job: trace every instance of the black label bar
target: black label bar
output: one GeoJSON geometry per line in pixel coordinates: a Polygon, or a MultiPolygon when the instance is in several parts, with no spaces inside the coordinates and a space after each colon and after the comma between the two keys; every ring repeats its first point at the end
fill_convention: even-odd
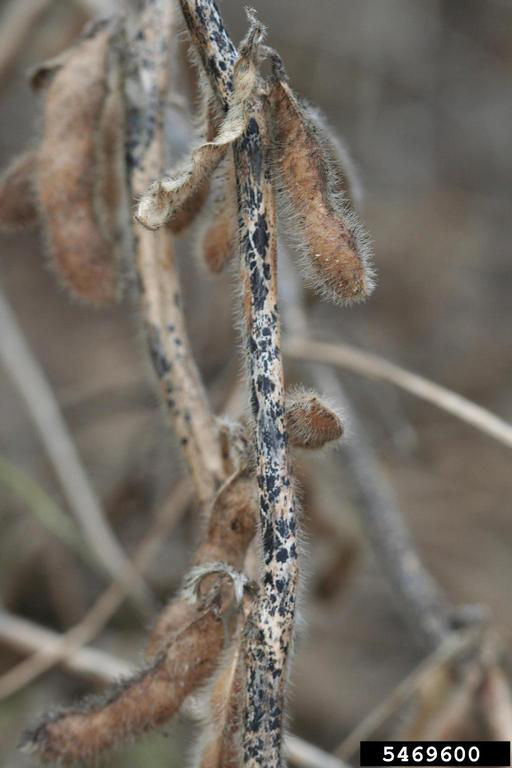
{"type": "Polygon", "coordinates": [[[486,766],[490,768],[496,766],[510,766],[511,746],[509,741],[464,741],[458,742],[446,741],[418,742],[406,741],[367,741],[361,742],[360,751],[360,764],[362,768],[378,768],[388,766],[394,768],[401,766],[450,766],[486,766]]]}

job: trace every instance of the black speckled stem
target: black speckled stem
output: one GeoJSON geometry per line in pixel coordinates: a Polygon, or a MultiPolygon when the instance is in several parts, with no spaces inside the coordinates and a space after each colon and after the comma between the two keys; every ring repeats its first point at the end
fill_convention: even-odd
{"type": "MultiPolygon", "coordinates": [[[[234,147],[238,194],[243,296],[252,415],[254,420],[260,508],[261,542],[264,562],[262,589],[246,628],[244,648],[247,686],[244,720],[243,747],[244,767],[279,768],[283,765],[282,748],[283,714],[289,650],[293,634],[297,584],[297,519],[290,474],[284,416],[284,381],[280,345],[280,321],[277,303],[277,280],[275,212],[267,119],[268,110],[264,94],[255,96],[246,132],[234,147]]],[[[212,86],[226,109],[231,94],[233,67],[237,54],[226,31],[214,0],[180,0],[185,19],[212,86]]]]}
{"type": "MultiPolygon", "coordinates": [[[[153,233],[135,223],[134,232],[135,266],[142,314],[151,358],[185,459],[193,477],[200,503],[206,510],[223,478],[223,464],[213,416],[190,347],[183,312],[179,276],[170,234],[165,228],[153,233]]],[[[133,142],[127,143],[131,169],[132,191],[137,198],[163,170],[164,154],[163,103],[169,87],[173,40],[176,28],[178,12],[172,0],[145,0],[140,22],[130,46],[134,77],[138,78],[132,85],[133,90],[139,92],[139,107],[128,112],[133,124],[133,142]]]]}

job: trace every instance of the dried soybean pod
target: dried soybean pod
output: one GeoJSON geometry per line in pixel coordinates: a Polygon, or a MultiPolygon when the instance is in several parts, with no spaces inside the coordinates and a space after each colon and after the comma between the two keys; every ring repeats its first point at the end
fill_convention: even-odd
{"type": "Polygon", "coordinates": [[[241,735],[245,711],[245,670],[242,650],[243,634],[251,606],[253,588],[249,587],[244,590],[243,607],[238,620],[238,626],[231,644],[224,653],[216,673],[211,682],[208,706],[208,713],[205,718],[205,727],[197,749],[197,757],[192,764],[198,768],[239,768],[242,762],[241,735]]]}
{"type": "Polygon", "coordinates": [[[79,764],[96,764],[105,753],[165,724],[179,709],[187,696],[206,682],[215,670],[216,661],[224,646],[224,612],[229,616],[233,606],[228,602],[220,608],[216,605],[203,611],[196,608],[191,621],[169,642],[158,656],[139,673],[118,683],[106,695],[87,699],[81,704],[46,715],[37,725],[22,736],[21,749],[37,758],[40,762],[65,766],[79,764]]]}
{"type": "Polygon", "coordinates": [[[333,144],[309,106],[297,98],[291,89],[278,58],[274,56],[274,76],[270,91],[275,149],[275,161],[278,174],[278,197],[288,222],[288,232],[301,253],[303,269],[308,282],[326,298],[336,302],[347,303],[364,299],[369,295],[374,285],[370,264],[371,250],[369,239],[354,212],[350,210],[342,186],[338,162],[333,161],[333,144]]]}
{"type": "Polygon", "coordinates": [[[330,183],[334,193],[340,196],[345,200],[346,204],[355,210],[359,209],[362,203],[363,193],[361,183],[349,151],[342,140],[328,123],[324,114],[316,107],[310,106],[308,114],[315,126],[318,134],[322,138],[324,149],[330,157],[329,167],[331,171],[330,183]]]}
{"type": "Polygon", "coordinates": [[[99,225],[105,241],[111,244],[111,262],[115,272],[114,277],[117,282],[117,292],[121,293],[122,258],[127,235],[130,230],[131,214],[126,171],[125,142],[125,104],[123,90],[121,67],[117,50],[110,49],[107,70],[107,92],[98,128],[96,185],[94,192],[94,203],[99,225]]]}
{"type": "Polygon", "coordinates": [[[305,390],[297,390],[287,394],[285,405],[286,424],[289,436],[290,444],[296,447],[311,449],[319,449],[327,443],[340,439],[344,431],[342,420],[332,407],[325,403],[316,393],[305,390]]]}
{"type": "Polygon", "coordinates": [[[198,255],[212,273],[220,273],[237,250],[239,237],[238,226],[238,207],[236,193],[236,184],[234,160],[230,152],[227,158],[223,161],[213,182],[212,198],[202,224],[198,237],[196,247],[198,255]]]}
{"type": "Polygon", "coordinates": [[[99,180],[112,169],[101,168],[102,155],[99,149],[102,143],[99,135],[102,115],[108,95],[108,68],[110,61],[110,45],[116,30],[116,25],[108,21],[97,25],[77,44],[54,70],[45,94],[43,135],[39,151],[36,181],[41,214],[48,240],[51,264],[66,286],[76,298],[99,306],[111,303],[118,297],[120,283],[115,258],[115,236],[106,225],[107,216],[103,210],[105,199],[99,191],[102,186],[99,180]]]}
{"type": "Polygon", "coordinates": [[[38,222],[38,213],[34,188],[34,175],[37,163],[37,152],[29,150],[15,158],[0,177],[0,231],[8,232],[32,226],[38,222]]]}

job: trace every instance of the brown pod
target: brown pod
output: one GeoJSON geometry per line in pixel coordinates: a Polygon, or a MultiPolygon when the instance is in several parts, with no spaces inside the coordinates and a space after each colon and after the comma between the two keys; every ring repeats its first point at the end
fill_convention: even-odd
{"type": "Polygon", "coordinates": [[[296,447],[311,449],[317,449],[323,447],[326,443],[341,439],[344,430],[342,421],[338,414],[317,395],[313,392],[300,390],[287,394],[285,406],[286,422],[290,444],[296,447]]]}
{"type": "Polygon", "coordinates": [[[79,764],[97,764],[105,753],[164,725],[179,709],[187,696],[206,682],[215,670],[217,658],[222,650],[224,642],[224,613],[234,609],[229,604],[221,610],[216,606],[200,613],[197,609],[193,618],[143,671],[115,685],[104,697],[100,696],[85,700],[83,704],[52,713],[44,718],[22,737],[21,749],[43,762],[65,766],[79,764]]]}
{"type": "Polygon", "coordinates": [[[38,222],[38,213],[33,185],[38,153],[34,151],[27,151],[14,159],[0,177],[0,231],[8,232],[32,226],[38,222]]]}
{"type": "Polygon", "coordinates": [[[277,66],[269,97],[272,110],[278,197],[283,206],[283,213],[288,222],[289,233],[301,252],[304,271],[307,281],[325,297],[336,302],[349,303],[367,298],[374,284],[370,265],[371,249],[368,237],[354,212],[349,208],[334,142],[325,131],[325,126],[319,121],[317,113],[295,96],[281,70],[277,66]]]}
{"type": "Polygon", "coordinates": [[[117,85],[116,78],[111,79],[109,69],[113,63],[109,52],[114,30],[113,24],[99,25],[75,46],[52,73],[45,95],[43,135],[38,155],[37,189],[42,218],[46,229],[52,266],[74,297],[99,306],[110,304],[118,298],[120,283],[116,261],[119,233],[112,225],[121,193],[122,179],[113,176],[121,172],[118,159],[119,147],[108,146],[122,139],[122,127],[104,119],[107,114],[117,123],[122,119],[117,92],[109,90],[111,84],[117,85]],[[112,132],[102,136],[102,127],[112,132]]]}
{"type": "Polygon", "coordinates": [[[213,186],[212,199],[200,230],[197,243],[197,251],[200,258],[212,273],[220,273],[236,252],[239,244],[238,221],[238,210],[234,161],[231,152],[222,165],[213,186]]]}
{"type": "Polygon", "coordinates": [[[347,206],[357,211],[362,204],[363,194],[362,186],[351,156],[345,144],[328,123],[322,112],[313,106],[309,106],[308,113],[309,117],[315,126],[318,134],[322,136],[322,143],[329,159],[329,168],[331,172],[330,182],[333,193],[343,200],[347,206]]]}
{"type": "MultiPolygon", "coordinates": [[[[210,563],[221,562],[237,571],[242,569],[248,547],[254,536],[257,523],[257,489],[253,478],[246,471],[240,471],[229,478],[219,491],[210,511],[208,526],[205,537],[198,549],[194,558],[194,567],[210,563]]],[[[145,652],[146,658],[151,659],[163,650],[190,611],[190,605],[184,600],[174,600],[165,607],[158,618],[149,637],[145,652]]],[[[203,597],[218,580],[214,574],[203,579],[198,596],[203,597]]]]}

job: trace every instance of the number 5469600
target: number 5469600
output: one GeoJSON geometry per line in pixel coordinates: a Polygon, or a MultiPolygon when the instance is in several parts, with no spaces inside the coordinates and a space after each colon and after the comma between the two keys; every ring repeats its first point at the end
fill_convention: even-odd
{"type": "Polygon", "coordinates": [[[468,748],[461,745],[455,747],[447,746],[439,748],[435,746],[427,746],[429,747],[418,746],[411,749],[405,746],[401,747],[396,753],[393,745],[388,745],[383,747],[383,755],[382,759],[384,763],[400,762],[412,764],[436,763],[441,765],[450,763],[454,761],[458,763],[477,763],[480,756],[480,751],[477,747],[473,745],[468,748]]]}

